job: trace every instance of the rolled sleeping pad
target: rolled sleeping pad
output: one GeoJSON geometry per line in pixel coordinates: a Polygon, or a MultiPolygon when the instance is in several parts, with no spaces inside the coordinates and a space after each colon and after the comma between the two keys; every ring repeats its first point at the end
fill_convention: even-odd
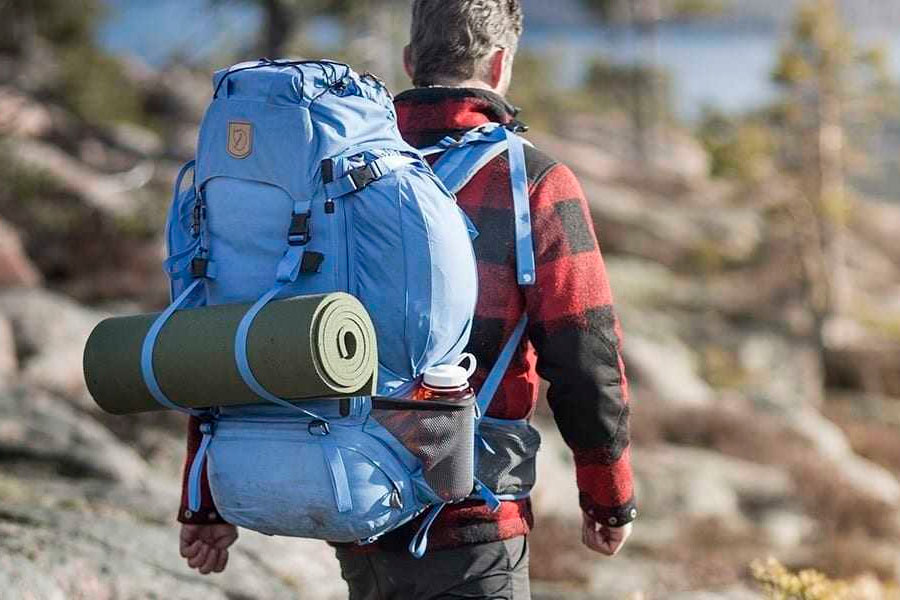
{"type": "MultiPolygon", "coordinates": [[[[374,394],[377,383],[377,348],[375,330],[367,311],[357,299],[344,292],[271,301],[261,310],[253,322],[248,335],[248,360],[254,377],[270,392],[289,401],[329,397],[340,398],[374,394]]],[[[176,311],[162,328],[153,352],[154,371],[162,391],[175,404],[190,408],[267,403],[249,389],[239,374],[234,351],[236,329],[251,304],[226,304],[176,311]]],[[[96,326],[86,344],[83,362],[86,384],[93,398],[102,409],[112,414],[129,414],[166,409],[149,392],[141,371],[141,352],[144,338],[159,314],[108,318],[96,326]]]]}

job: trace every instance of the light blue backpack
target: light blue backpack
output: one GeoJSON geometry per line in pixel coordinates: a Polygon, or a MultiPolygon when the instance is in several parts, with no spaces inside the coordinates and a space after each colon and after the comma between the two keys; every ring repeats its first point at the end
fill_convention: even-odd
{"type": "Polygon", "coordinates": [[[539,439],[527,423],[481,420],[525,328],[524,319],[517,327],[476,403],[427,403],[404,400],[428,367],[464,361],[477,294],[477,276],[471,239],[476,233],[452,196],[482,165],[508,147],[514,169],[517,243],[521,284],[533,284],[534,274],[522,140],[504,128],[492,125],[472,132],[459,142],[449,139],[423,153],[406,144],[399,135],[391,96],[378,79],[331,61],[271,61],[265,59],[216,72],[213,82],[215,93],[201,126],[196,157],[178,175],[166,232],[169,254],[164,266],[171,279],[172,304],[159,317],[144,341],[142,368],[147,386],[161,405],[201,417],[203,438],[189,475],[189,506],[196,511],[200,504],[200,477],[205,460],[212,494],[222,516],[230,523],[269,534],[316,538],[336,542],[368,543],[433,507],[409,548],[418,557],[426,550],[428,528],[446,503],[465,499],[475,492],[496,507],[500,499],[526,496],[533,481],[533,461],[539,439]],[[378,339],[378,397],[291,403],[265,390],[253,375],[246,357],[247,334],[256,315],[272,299],[338,291],[350,293],[361,301],[372,317],[378,339]],[[184,307],[253,302],[235,338],[235,362],[249,390],[270,403],[195,411],[174,405],[158,386],[151,359],[157,337],[171,314],[184,307]],[[443,184],[422,156],[449,150],[434,167],[448,185],[443,184]],[[189,172],[194,183],[183,188],[189,172]]]}

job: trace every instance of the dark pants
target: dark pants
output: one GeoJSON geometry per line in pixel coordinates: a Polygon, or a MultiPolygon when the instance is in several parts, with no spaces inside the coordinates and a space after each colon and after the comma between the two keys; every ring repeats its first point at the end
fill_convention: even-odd
{"type": "Polygon", "coordinates": [[[350,589],[349,600],[452,600],[459,599],[530,600],[527,539],[524,535],[510,540],[464,546],[446,550],[429,551],[419,560],[404,552],[373,551],[364,553],[340,546],[336,551],[342,574],[350,589]]]}

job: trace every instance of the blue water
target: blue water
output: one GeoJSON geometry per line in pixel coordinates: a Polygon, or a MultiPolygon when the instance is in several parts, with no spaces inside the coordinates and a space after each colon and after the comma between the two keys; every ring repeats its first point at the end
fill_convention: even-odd
{"type": "MultiPolygon", "coordinates": [[[[570,86],[577,84],[592,60],[599,58],[622,63],[640,62],[655,65],[670,72],[678,115],[689,120],[696,118],[705,104],[730,112],[748,110],[759,106],[772,97],[775,91],[770,79],[783,33],[773,29],[701,24],[682,24],[661,26],[656,36],[638,34],[627,28],[606,28],[588,25],[577,27],[527,27],[522,45],[525,50],[541,53],[557,63],[555,85],[570,86]]],[[[135,55],[155,66],[176,60],[206,61],[221,65],[216,58],[223,48],[249,47],[262,18],[259,11],[237,1],[222,0],[215,4],[207,0],[107,0],[112,8],[109,19],[100,32],[100,41],[113,51],[135,55]]],[[[324,46],[340,38],[340,28],[327,21],[320,21],[308,29],[311,41],[324,46]]],[[[894,33],[887,44],[893,70],[900,77],[900,38],[894,33]]],[[[885,38],[884,33],[868,32],[863,36],[876,42],[885,38]]]]}

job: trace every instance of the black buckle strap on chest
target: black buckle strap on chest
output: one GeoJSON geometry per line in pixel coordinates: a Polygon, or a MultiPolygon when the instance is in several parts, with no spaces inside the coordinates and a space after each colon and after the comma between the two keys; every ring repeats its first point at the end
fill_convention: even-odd
{"type": "Polygon", "coordinates": [[[311,238],[309,228],[309,220],[312,213],[309,212],[300,214],[292,213],[290,226],[288,234],[288,243],[292,246],[302,246],[308,244],[311,238]]]}

